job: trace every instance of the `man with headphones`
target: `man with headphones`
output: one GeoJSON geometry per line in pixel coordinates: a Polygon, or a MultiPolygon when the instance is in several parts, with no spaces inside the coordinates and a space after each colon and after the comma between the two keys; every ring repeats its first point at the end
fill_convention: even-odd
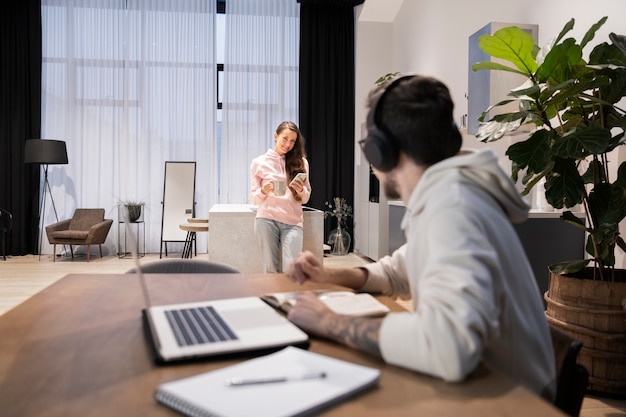
{"type": "Polygon", "coordinates": [[[407,209],[401,225],[408,242],[391,255],[363,267],[348,269],[326,269],[310,252],[301,253],[286,272],[289,278],[300,283],[310,281],[343,285],[359,291],[377,293],[412,300],[413,310],[409,312],[393,312],[382,318],[341,316],[331,311],[312,294],[303,294],[289,313],[289,319],[309,333],[328,338],[380,357],[389,363],[451,381],[464,380],[482,362],[549,400],[553,399],[556,387],[555,369],[552,345],[543,305],[533,273],[512,223],[525,221],[529,208],[521,198],[511,179],[501,170],[492,151],[460,151],[462,138],[453,121],[453,104],[447,86],[434,78],[419,76],[401,76],[370,93],[367,122],[368,136],[360,144],[389,199],[401,198],[407,209]]]}

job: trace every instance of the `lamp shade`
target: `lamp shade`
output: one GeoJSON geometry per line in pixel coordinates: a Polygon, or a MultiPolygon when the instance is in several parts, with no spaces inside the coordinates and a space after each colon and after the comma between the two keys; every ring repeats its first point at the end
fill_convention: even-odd
{"type": "Polygon", "coordinates": [[[66,145],[65,141],[55,140],[30,139],[26,141],[25,150],[25,163],[50,164],[68,164],[68,159],[66,145]]]}

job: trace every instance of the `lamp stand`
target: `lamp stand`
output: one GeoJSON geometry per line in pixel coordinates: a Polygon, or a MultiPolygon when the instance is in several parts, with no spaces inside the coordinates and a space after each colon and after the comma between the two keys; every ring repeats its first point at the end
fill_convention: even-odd
{"type": "Polygon", "coordinates": [[[49,194],[57,223],[59,220],[50,185],[48,179],[48,164],[44,164],[44,179],[43,194],[41,202],[40,211],[39,244],[39,248],[38,252],[39,256],[39,260],[41,259],[42,237],[44,224],[46,203],[46,194],[49,194]]]}

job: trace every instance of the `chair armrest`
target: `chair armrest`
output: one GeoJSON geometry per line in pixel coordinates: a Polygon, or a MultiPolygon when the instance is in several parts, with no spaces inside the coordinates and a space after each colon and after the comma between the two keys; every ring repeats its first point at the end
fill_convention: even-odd
{"type": "Polygon", "coordinates": [[[48,239],[50,243],[55,243],[53,242],[54,238],[50,235],[53,233],[57,231],[66,230],[68,230],[70,225],[71,219],[67,219],[50,225],[45,228],[48,239]]]}
{"type": "Polygon", "coordinates": [[[104,219],[104,220],[90,227],[86,241],[86,244],[101,244],[105,242],[107,236],[113,222],[113,219],[104,219]]]}

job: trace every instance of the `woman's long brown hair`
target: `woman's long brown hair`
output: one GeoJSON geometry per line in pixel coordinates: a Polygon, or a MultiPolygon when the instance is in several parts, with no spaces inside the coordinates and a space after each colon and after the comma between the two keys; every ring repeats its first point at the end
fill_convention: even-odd
{"type": "MultiPolygon", "coordinates": [[[[288,129],[296,133],[297,137],[293,148],[285,154],[285,168],[289,182],[291,182],[298,172],[305,172],[305,167],[303,159],[306,157],[305,148],[305,140],[297,125],[291,121],[284,121],[278,125],[275,133],[279,135],[283,130],[288,129]]],[[[290,188],[294,197],[297,201],[301,201],[301,199],[294,190],[290,188]]]]}

